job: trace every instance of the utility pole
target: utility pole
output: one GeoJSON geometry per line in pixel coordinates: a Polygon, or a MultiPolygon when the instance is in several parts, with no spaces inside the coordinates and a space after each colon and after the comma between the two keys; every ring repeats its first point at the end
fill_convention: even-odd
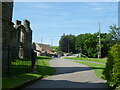
{"type": "Polygon", "coordinates": [[[80,47],[79,59],[80,57],[81,59],[82,52],[82,48],[80,47]]]}
{"type": "Polygon", "coordinates": [[[40,47],[42,52],[42,42],[43,40],[41,36],[41,42],[40,47]]]}
{"type": "Polygon", "coordinates": [[[51,39],[51,46],[53,46],[53,39],[51,39]]]}
{"type": "Polygon", "coordinates": [[[98,46],[98,58],[101,58],[101,39],[100,32],[101,34],[100,29],[100,21],[99,23],[99,32],[98,39],[99,37],[98,46]]]}
{"type": "Polygon", "coordinates": [[[41,39],[41,45],[42,43],[42,37],[41,39]]]}

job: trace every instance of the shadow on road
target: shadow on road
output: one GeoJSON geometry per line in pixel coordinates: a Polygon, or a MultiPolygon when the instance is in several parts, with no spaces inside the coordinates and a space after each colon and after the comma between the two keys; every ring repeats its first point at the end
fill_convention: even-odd
{"type": "Polygon", "coordinates": [[[76,72],[85,71],[92,70],[92,68],[95,69],[105,69],[103,68],[99,68],[95,67],[89,68],[91,67],[53,67],[59,72],[57,72],[53,75],[61,74],[72,73],[76,72]]]}
{"type": "MultiPolygon", "coordinates": [[[[100,90],[107,90],[107,87],[105,83],[98,83],[84,82],[75,82],[64,80],[43,80],[41,81],[43,82],[39,81],[28,87],[26,88],[103,88],[101,89],[100,90]]],[[[99,90],[100,89],[97,89],[95,90],[99,90]]]]}
{"type": "Polygon", "coordinates": [[[105,68],[92,67],[93,68],[88,67],[50,67],[40,66],[39,71],[41,71],[41,69],[45,69],[46,71],[46,72],[41,74],[45,75],[49,75],[49,72],[47,74],[47,71],[50,71],[54,68],[55,68],[57,72],[54,74],[52,75],[64,74],[77,72],[84,71],[88,71],[94,69],[103,69],[105,68]]]}
{"type": "Polygon", "coordinates": [[[101,80],[95,79],[94,80],[94,76],[91,72],[85,72],[86,71],[91,71],[93,69],[103,69],[105,68],[93,67],[91,68],[86,66],[76,67],[49,67],[41,66],[39,70],[44,69],[47,71],[44,71],[43,76],[45,75],[49,75],[50,73],[47,72],[50,71],[54,68],[56,69],[56,73],[51,76],[53,77],[49,77],[42,80],[38,81],[31,85],[26,88],[41,88],[39,89],[44,88],[56,88],[54,89],[59,88],[103,88],[99,90],[107,90],[107,88],[106,83],[101,80]],[[82,76],[76,75],[78,74],[72,74],[77,72],[84,72],[86,73],[82,74],[82,76]],[[92,77],[89,76],[93,75],[92,77]],[[63,75],[66,74],[68,75],[63,75]],[[75,79],[70,79],[73,78],[75,79]],[[70,78],[69,76],[70,74],[70,78]],[[86,74],[88,75],[85,75],[86,74]]]}

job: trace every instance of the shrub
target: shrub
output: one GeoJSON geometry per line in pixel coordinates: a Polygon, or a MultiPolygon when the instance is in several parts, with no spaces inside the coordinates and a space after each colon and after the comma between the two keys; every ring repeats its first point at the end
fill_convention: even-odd
{"type": "MultiPolygon", "coordinates": [[[[81,53],[81,57],[84,58],[88,58],[86,55],[82,54],[81,53]]],[[[79,56],[76,57],[79,58],[79,56]]]]}
{"type": "Polygon", "coordinates": [[[86,58],[88,58],[86,55],[82,54],[81,57],[86,58]]]}
{"type": "Polygon", "coordinates": [[[119,86],[120,84],[120,45],[116,45],[112,46],[109,52],[108,59],[106,65],[105,72],[104,70],[105,78],[106,79],[109,86],[113,88],[115,88],[119,86]]]}

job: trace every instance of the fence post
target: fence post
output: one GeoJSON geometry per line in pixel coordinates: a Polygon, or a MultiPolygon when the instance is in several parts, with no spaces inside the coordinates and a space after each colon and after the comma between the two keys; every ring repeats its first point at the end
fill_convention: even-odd
{"type": "Polygon", "coordinates": [[[8,51],[8,62],[7,67],[8,77],[10,74],[10,65],[9,67],[10,63],[10,50],[9,52],[10,48],[9,46],[7,47],[8,51]]]}
{"type": "Polygon", "coordinates": [[[35,53],[33,49],[32,52],[32,67],[31,68],[33,73],[35,69],[36,58],[37,54],[36,56],[36,51],[35,53]]]}

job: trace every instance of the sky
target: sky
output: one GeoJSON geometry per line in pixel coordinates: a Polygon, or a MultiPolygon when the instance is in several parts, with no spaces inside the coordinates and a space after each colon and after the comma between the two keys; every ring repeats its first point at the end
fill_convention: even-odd
{"type": "Polygon", "coordinates": [[[13,23],[16,20],[24,21],[22,20],[27,19],[31,22],[31,28],[33,31],[33,42],[36,42],[41,43],[41,37],[42,39],[42,43],[47,44],[51,44],[51,39],[53,39],[53,43],[52,44],[53,46],[57,46],[59,45],[59,41],[61,37],[64,33],[66,34],[70,34],[77,35],[87,33],[94,33],[98,32],[98,24],[100,21],[101,25],[101,32],[104,33],[108,33],[109,31],[109,26],[115,24],[117,25],[118,23],[118,3],[116,2],[16,2],[14,3],[13,16],[13,23]]]}

